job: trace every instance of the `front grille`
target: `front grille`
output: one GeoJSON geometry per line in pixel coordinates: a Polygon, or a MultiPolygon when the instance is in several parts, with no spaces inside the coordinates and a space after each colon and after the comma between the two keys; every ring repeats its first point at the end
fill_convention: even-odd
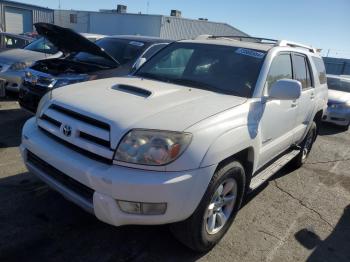
{"type": "Polygon", "coordinates": [[[48,176],[64,186],[70,190],[74,192],[83,198],[87,200],[92,203],[93,202],[93,198],[94,190],[88,187],[68,176],[46,162],[31,152],[29,150],[27,156],[27,161],[35,167],[37,168],[48,176]]]}
{"type": "Polygon", "coordinates": [[[86,116],[70,110],[68,109],[55,104],[50,105],[50,109],[52,109],[67,115],[71,116],[71,117],[90,124],[98,127],[105,130],[110,131],[110,126],[106,123],[103,122],[86,116]]]}
{"type": "Polygon", "coordinates": [[[71,110],[56,104],[51,104],[47,110],[45,110],[39,119],[38,124],[41,130],[61,144],[63,144],[73,150],[95,160],[110,164],[112,163],[114,152],[111,148],[110,135],[110,128],[109,124],[82,114],[71,110]],[[70,135],[65,134],[64,131],[68,127],[71,131],[70,135]]]}
{"type": "Polygon", "coordinates": [[[52,134],[46,130],[39,126],[39,129],[49,137],[59,143],[64,145],[70,149],[87,157],[93,160],[107,164],[111,165],[113,162],[113,160],[111,159],[106,158],[99,155],[91,152],[79,147],[72,144],[52,134]]]}

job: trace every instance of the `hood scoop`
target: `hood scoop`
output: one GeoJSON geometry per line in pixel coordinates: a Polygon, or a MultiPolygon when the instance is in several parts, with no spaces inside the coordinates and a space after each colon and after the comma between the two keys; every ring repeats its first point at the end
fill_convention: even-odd
{"type": "Polygon", "coordinates": [[[146,98],[150,96],[153,93],[148,90],[143,89],[138,87],[127,85],[119,84],[121,85],[116,85],[112,87],[112,89],[121,91],[138,96],[139,96],[146,98]]]}

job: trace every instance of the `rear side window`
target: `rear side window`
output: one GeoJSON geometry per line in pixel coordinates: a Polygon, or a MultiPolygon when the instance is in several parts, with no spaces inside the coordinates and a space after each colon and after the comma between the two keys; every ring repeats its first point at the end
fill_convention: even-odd
{"type": "Polygon", "coordinates": [[[273,61],[270,68],[267,78],[266,85],[267,90],[269,91],[274,83],[278,80],[283,79],[291,79],[293,78],[292,73],[292,67],[291,58],[290,54],[285,53],[287,54],[281,54],[276,57],[273,61]]]}
{"type": "Polygon", "coordinates": [[[324,63],[322,59],[317,57],[312,57],[313,61],[315,64],[317,70],[318,76],[320,83],[321,84],[325,84],[327,82],[326,71],[324,63]]]}
{"type": "Polygon", "coordinates": [[[295,54],[293,58],[294,72],[294,76],[295,80],[297,80],[301,82],[303,90],[304,89],[306,89],[312,87],[311,77],[309,68],[308,64],[307,59],[304,55],[295,54]]]}

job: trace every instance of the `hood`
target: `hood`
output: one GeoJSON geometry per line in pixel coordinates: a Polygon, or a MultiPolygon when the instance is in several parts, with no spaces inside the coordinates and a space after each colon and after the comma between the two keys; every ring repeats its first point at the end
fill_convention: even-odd
{"type": "Polygon", "coordinates": [[[334,103],[345,103],[349,101],[350,101],[350,93],[348,92],[346,92],[334,90],[329,89],[328,92],[328,101],[334,103]]]}
{"type": "Polygon", "coordinates": [[[123,78],[111,78],[80,83],[53,90],[53,102],[67,108],[85,115],[107,123],[111,126],[112,142],[115,146],[124,134],[133,128],[159,129],[161,130],[182,131],[204,119],[226,110],[244,103],[248,99],[208,91],[155,81],[130,77],[123,78]]]}
{"type": "Polygon", "coordinates": [[[71,29],[61,27],[56,25],[45,23],[36,23],[35,27],[39,35],[43,36],[49,40],[52,43],[60,50],[65,53],[82,52],[86,52],[94,55],[103,57],[110,60],[117,65],[121,64],[118,61],[97,45],[78,33],[77,33],[71,29]]]}
{"type": "Polygon", "coordinates": [[[24,49],[10,49],[12,50],[7,50],[0,53],[0,63],[6,64],[10,65],[17,62],[35,62],[35,61],[47,58],[51,56],[47,54],[24,49]]]}

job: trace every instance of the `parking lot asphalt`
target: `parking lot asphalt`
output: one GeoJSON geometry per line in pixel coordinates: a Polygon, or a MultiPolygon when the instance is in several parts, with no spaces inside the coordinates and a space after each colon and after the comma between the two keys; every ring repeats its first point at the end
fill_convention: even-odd
{"type": "Polygon", "coordinates": [[[30,115],[20,109],[14,98],[0,100],[0,261],[198,261],[350,261],[350,131],[344,131],[332,125],[322,125],[319,136],[307,162],[301,169],[293,170],[287,166],[275,175],[271,180],[248,197],[229,231],[224,238],[211,252],[204,254],[195,253],[182,246],[170,233],[167,226],[128,226],[117,228],[100,222],[93,216],[86,213],[49,188],[26,170],[22,162],[19,151],[21,128],[30,115]]]}

